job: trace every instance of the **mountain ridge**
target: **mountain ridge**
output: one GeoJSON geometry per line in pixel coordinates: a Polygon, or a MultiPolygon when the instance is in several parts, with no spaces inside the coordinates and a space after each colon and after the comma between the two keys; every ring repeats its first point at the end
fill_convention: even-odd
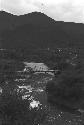
{"type": "Polygon", "coordinates": [[[75,47],[84,48],[83,46],[84,36],[84,24],[78,23],[65,22],[61,21],[56,21],[44,14],[39,12],[34,12],[27,14],[19,16],[12,15],[8,13],[4,12],[0,12],[0,30],[1,38],[0,36],[2,43],[2,47],[12,48],[15,47],[15,48],[20,47],[25,47],[33,49],[34,48],[45,48],[49,47],[53,48],[58,47],[75,47]],[[25,46],[24,45],[25,43],[25,46]]]}

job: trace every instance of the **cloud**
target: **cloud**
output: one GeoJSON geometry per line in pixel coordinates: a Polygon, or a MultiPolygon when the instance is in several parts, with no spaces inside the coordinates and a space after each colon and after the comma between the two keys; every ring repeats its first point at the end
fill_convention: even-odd
{"type": "Polygon", "coordinates": [[[20,15],[28,13],[35,11],[42,12],[46,14],[52,18],[59,21],[73,22],[80,23],[84,23],[84,0],[0,0],[1,1],[1,5],[0,3],[1,7],[0,8],[8,12],[18,15],[20,15]]]}
{"type": "Polygon", "coordinates": [[[1,5],[1,7],[2,9],[8,11],[6,12],[11,12],[12,14],[21,15],[27,13],[29,13],[35,11],[39,11],[39,8],[30,2],[31,1],[27,2],[26,0],[2,0],[1,5]]]}
{"type": "Polygon", "coordinates": [[[80,23],[80,22],[84,23],[84,5],[83,7],[84,3],[82,6],[82,4],[78,4],[76,3],[75,5],[75,2],[67,2],[65,3],[60,3],[59,5],[59,3],[56,5],[51,5],[46,7],[48,8],[45,8],[44,12],[49,16],[56,20],[64,21],[69,22],[76,22],[80,23]]]}

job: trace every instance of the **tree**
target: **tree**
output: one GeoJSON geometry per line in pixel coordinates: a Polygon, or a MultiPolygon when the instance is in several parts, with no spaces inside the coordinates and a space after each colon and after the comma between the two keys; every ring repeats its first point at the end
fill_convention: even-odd
{"type": "Polygon", "coordinates": [[[38,108],[40,109],[34,108],[30,109],[29,107],[30,103],[28,99],[29,97],[28,98],[23,100],[22,97],[22,95],[26,94],[23,92],[22,94],[19,90],[19,94],[17,91],[17,85],[16,85],[13,83],[7,83],[9,84],[4,84],[2,88],[3,88],[2,93],[0,96],[0,114],[2,117],[2,125],[28,125],[28,124],[30,125],[37,124],[41,123],[44,119],[46,115],[44,110],[40,107],[38,108]]]}
{"type": "Polygon", "coordinates": [[[65,70],[56,78],[52,81],[49,82],[46,87],[46,91],[48,95],[48,102],[52,105],[56,107],[58,107],[62,109],[63,110],[70,111],[68,112],[73,111],[75,111],[80,108],[83,108],[84,110],[84,66],[80,64],[80,66],[76,67],[78,66],[74,67],[72,65],[72,68],[65,70]]]}

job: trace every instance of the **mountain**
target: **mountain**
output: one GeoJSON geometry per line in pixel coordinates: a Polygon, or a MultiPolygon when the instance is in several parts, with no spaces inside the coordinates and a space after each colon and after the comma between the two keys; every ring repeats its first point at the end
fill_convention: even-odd
{"type": "Polygon", "coordinates": [[[12,25],[13,27],[14,20],[15,20],[17,16],[13,16],[12,14],[8,13],[7,13],[4,11],[0,11],[0,32],[7,29],[11,29],[12,25]]]}
{"type": "Polygon", "coordinates": [[[7,13],[3,11],[1,12],[0,13],[0,31],[1,47],[6,48],[25,48],[30,49],[47,48],[52,48],[63,47],[80,48],[84,48],[84,43],[83,45],[84,37],[84,24],[80,24],[68,22],[56,21],[52,19],[46,15],[42,13],[38,12],[35,12],[19,16],[17,16],[7,13]]]}
{"type": "Polygon", "coordinates": [[[19,26],[30,23],[36,25],[46,25],[46,24],[48,25],[52,22],[50,21],[54,22],[54,20],[53,20],[44,14],[39,12],[34,12],[27,14],[19,16],[14,15],[6,12],[4,11],[0,11],[0,31],[6,30],[7,29],[11,29],[16,27],[19,26]]]}

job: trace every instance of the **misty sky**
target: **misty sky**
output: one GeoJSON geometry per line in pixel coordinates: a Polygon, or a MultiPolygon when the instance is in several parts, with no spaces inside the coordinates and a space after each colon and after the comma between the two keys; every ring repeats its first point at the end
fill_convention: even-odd
{"type": "Polygon", "coordinates": [[[0,0],[0,10],[4,10],[13,14],[17,15],[21,15],[36,11],[40,12],[44,12],[43,13],[58,21],[73,22],[80,23],[84,23],[84,0],[0,0]]]}

